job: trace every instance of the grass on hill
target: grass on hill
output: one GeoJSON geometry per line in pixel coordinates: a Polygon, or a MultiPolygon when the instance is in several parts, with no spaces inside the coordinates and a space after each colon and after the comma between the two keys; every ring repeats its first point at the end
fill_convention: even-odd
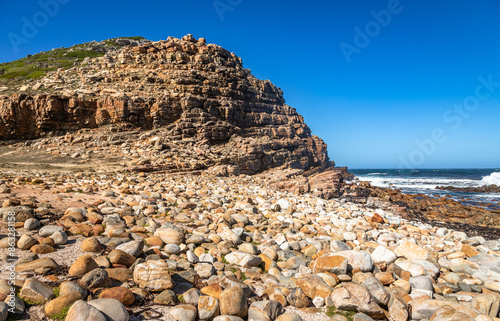
{"type": "Polygon", "coordinates": [[[40,78],[45,75],[48,71],[55,70],[61,68],[66,69],[70,68],[76,63],[80,62],[87,57],[97,57],[105,55],[103,53],[91,50],[85,50],[82,44],[68,48],[61,48],[28,56],[11,62],[1,63],[0,66],[0,79],[13,80],[35,79],[40,78]]]}
{"type": "MultiPolygon", "coordinates": [[[[43,77],[49,71],[56,70],[60,68],[69,69],[77,63],[81,63],[84,58],[89,57],[93,58],[103,56],[105,53],[92,50],[87,50],[86,44],[80,44],[67,48],[60,48],[32,55],[10,62],[0,63],[0,83],[4,83],[13,80],[18,80],[35,79],[43,77]]],[[[103,43],[109,46],[119,46],[115,41],[117,38],[106,40],[103,43]]],[[[119,37],[123,39],[140,40],[146,39],[137,35],[136,37],[119,37]]]]}

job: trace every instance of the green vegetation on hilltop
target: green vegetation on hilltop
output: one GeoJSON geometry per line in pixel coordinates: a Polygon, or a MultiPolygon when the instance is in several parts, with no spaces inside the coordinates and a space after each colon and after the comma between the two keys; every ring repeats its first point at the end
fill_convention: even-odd
{"type": "Polygon", "coordinates": [[[85,50],[85,45],[79,45],[68,48],[60,48],[28,56],[11,62],[1,63],[0,66],[0,79],[11,79],[15,80],[32,79],[36,79],[45,75],[48,71],[55,70],[60,68],[67,69],[71,67],[76,63],[80,63],[84,58],[89,57],[93,58],[96,57],[103,56],[104,53],[91,50],[85,50]]]}
{"type": "Polygon", "coordinates": [[[123,39],[138,40],[145,40],[147,39],[141,36],[134,36],[132,37],[118,37],[123,39]]]}
{"type": "MultiPolygon", "coordinates": [[[[0,84],[4,83],[10,80],[18,80],[35,79],[43,77],[49,71],[56,70],[60,68],[64,69],[68,69],[80,62],[87,57],[93,58],[103,56],[104,52],[89,49],[88,43],[85,43],[66,48],[60,48],[32,55],[10,62],[0,63],[0,84]]],[[[103,44],[103,51],[107,47],[120,47],[116,41],[118,39],[126,39],[138,41],[146,39],[140,36],[134,36],[132,37],[119,37],[106,40],[96,44],[103,44]]]]}

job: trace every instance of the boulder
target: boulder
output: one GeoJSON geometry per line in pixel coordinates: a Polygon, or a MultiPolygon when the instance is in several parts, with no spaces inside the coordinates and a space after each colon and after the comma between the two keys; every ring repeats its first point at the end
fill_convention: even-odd
{"type": "Polygon", "coordinates": [[[34,278],[30,278],[25,281],[23,286],[20,291],[19,296],[25,300],[28,300],[32,302],[39,303],[43,303],[50,299],[54,295],[53,288],[47,284],[34,278]]]}
{"type": "Polygon", "coordinates": [[[278,301],[272,300],[266,300],[262,301],[258,301],[251,304],[248,310],[248,320],[263,320],[272,321],[274,320],[285,311],[282,305],[278,301]]]}
{"type": "Polygon", "coordinates": [[[133,274],[133,278],[135,283],[141,288],[143,288],[149,291],[158,292],[168,289],[171,289],[174,285],[170,275],[170,270],[168,264],[164,261],[157,260],[147,261],[147,262],[138,264],[135,268],[133,274]]]}
{"type": "Polygon", "coordinates": [[[207,296],[200,296],[198,302],[198,316],[200,320],[211,320],[216,317],[219,313],[219,300],[213,297],[207,296]]]}
{"type": "Polygon", "coordinates": [[[197,310],[194,306],[187,304],[182,304],[184,305],[180,305],[176,306],[170,310],[170,315],[174,320],[181,321],[195,321],[196,319],[197,314],[197,310]]]}
{"type": "Polygon", "coordinates": [[[247,297],[242,287],[236,285],[229,288],[221,292],[219,301],[220,307],[220,311],[221,315],[229,315],[238,316],[244,318],[247,316],[248,312],[247,297]]]}
{"type": "Polygon", "coordinates": [[[115,299],[109,298],[102,298],[94,300],[88,302],[89,305],[92,306],[98,310],[110,321],[129,321],[129,314],[124,305],[119,301],[115,299]]]}
{"type": "Polygon", "coordinates": [[[319,257],[311,263],[309,267],[313,273],[317,273],[326,272],[333,273],[338,275],[347,273],[348,264],[348,260],[345,256],[338,255],[335,253],[328,253],[319,257]]]}
{"type": "Polygon", "coordinates": [[[98,268],[98,266],[91,255],[85,255],[81,256],[73,263],[67,273],[71,276],[77,277],[81,277],[87,273],[97,268],[98,268]]]}
{"type": "Polygon", "coordinates": [[[236,251],[226,255],[225,258],[230,264],[235,264],[244,267],[254,267],[259,265],[262,263],[262,259],[259,256],[250,254],[242,251],[236,251]]]}
{"type": "Polygon", "coordinates": [[[340,251],[335,253],[335,254],[346,258],[348,262],[348,271],[358,270],[362,272],[366,272],[371,271],[373,265],[371,257],[369,253],[365,251],[350,250],[348,251],[340,251]]]}
{"type": "Polygon", "coordinates": [[[97,321],[109,321],[99,310],[82,300],[77,300],[71,307],[68,311],[65,321],[90,321],[88,320],[97,321]]]}
{"type": "Polygon", "coordinates": [[[310,298],[313,299],[316,297],[320,297],[325,298],[331,294],[333,288],[326,283],[320,276],[316,275],[302,275],[292,279],[295,284],[295,286],[301,288],[304,293],[310,298]]]}

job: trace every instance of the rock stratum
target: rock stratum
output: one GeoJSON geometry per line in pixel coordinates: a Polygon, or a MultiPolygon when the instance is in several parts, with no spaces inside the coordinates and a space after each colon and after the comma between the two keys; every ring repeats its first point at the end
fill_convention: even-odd
{"type": "MultiPolygon", "coordinates": [[[[156,136],[154,143],[159,151],[171,149],[175,146],[191,147],[193,154],[192,161],[194,169],[206,169],[222,165],[227,166],[220,170],[232,173],[254,174],[271,168],[282,167],[302,170],[333,165],[329,160],[326,145],[320,138],[311,134],[310,129],[295,109],[285,104],[282,91],[268,80],[259,80],[243,67],[241,58],[217,45],[209,44],[202,38],[196,39],[189,35],[181,39],[170,37],[165,41],[112,41],[112,44],[92,43],[83,49],[98,53],[66,69],[61,68],[49,72],[40,78],[7,85],[0,89],[14,94],[0,96],[0,136],[3,140],[36,139],[85,132],[92,129],[99,129],[98,135],[116,132],[155,130],[156,136]]],[[[186,167],[170,162],[164,166],[157,164],[156,168],[186,167]]]]}

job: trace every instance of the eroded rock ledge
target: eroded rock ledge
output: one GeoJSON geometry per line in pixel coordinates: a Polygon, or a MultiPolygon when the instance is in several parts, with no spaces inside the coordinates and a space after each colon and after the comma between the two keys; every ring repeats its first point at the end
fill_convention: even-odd
{"type": "Polygon", "coordinates": [[[179,39],[170,37],[167,41],[145,42],[135,47],[127,46],[107,51],[103,57],[87,58],[79,65],[67,70],[58,70],[39,80],[28,82],[21,89],[25,92],[7,96],[0,96],[0,138],[5,139],[33,139],[60,135],[84,129],[102,128],[105,133],[112,126],[115,131],[138,129],[145,130],[162,129],[162,144],[185,144],[189,142],[201,147],[219,145],[235,148],[230,142],[237,142],[238,149],[226,157],[223,163],[232,165],[229,172],[253,174],[270,168],[283,167],[304,170],[327,165],[331,167],[325,143],[312,133],[295,109],[285,104],[282,91],[268,80],[260,80],[251,75],[250,70],[243,68],[240,58],[217,45],[207,44],[203,38],[197,40],[190,35],[179,39]]]}

